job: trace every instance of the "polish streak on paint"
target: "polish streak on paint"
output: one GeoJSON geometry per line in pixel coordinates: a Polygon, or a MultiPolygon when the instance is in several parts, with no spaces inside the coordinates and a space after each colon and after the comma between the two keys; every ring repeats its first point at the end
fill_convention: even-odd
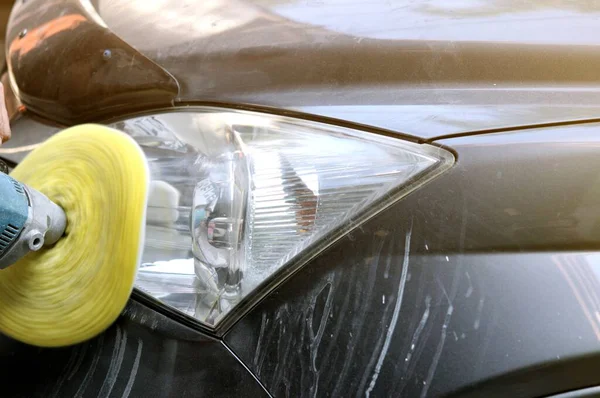
{"type": "Polygon", "coordinates": [[[406,279],[408,272],[410,249],[410,245],[412,230],[412,224],[411,227],[406,234],[405,241],[405,250],[400,283],[399,286],[394,309],[391,321],[387,331],[386,338],[374,371],[370,384],[365,393],[366,397],[369,397],[376,384],[384,359],[387,354],[393,333],[394,333],[399,314],[401,309],[404,290],[406,283],[406,279]]]}
{"type": "Polygon", "coordinates": [[[122,398],[127,398],[132,390],[136,377],[140,362],[141,355],[142,353],[143,343],[141,339],[138,339],[138,346],[136,356],[133,363],[129,379],[123,393],[122,398]]]}
{"type": "Polygon", "coordinates": [[[96,341],[97,343],[95,355],[89,368],[85,376],[83,381],[75,395],[75,397],[82,397],[90,382],[95,371],[99,361],[102,354],[103,343],[104,335],[101,334],[96,341]]]}
{"type": "Polygon", "coordinates": [[[116,336],[110,365],[101,389],[99,395],[102,397],[106,396],[106,397],[110,396],[118,375],[120,371],[124,356],[127,340],[127,333],[126,329],[121,332],[121,328],[117,325],[116,332],[116,336]]]}

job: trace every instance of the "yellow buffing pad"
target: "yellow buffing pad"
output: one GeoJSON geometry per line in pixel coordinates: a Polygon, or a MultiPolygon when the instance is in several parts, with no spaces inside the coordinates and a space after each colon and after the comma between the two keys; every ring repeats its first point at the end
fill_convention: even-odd
{"type": "Polygon", "coordinates": [[[0,272],[0,331],[20,341],[39,346],[63,346],[85,341],[104,331],[121,313],[131,293],[142,249],[149,176],[146,159],[138,145],[124,133],[99,125],[81,125],[58,133],[28,155],[11,174],[16,179],[43,193],[64,209],[67,217],[66,233],[53,247],[30,253],[18,262],[0,272]]]}

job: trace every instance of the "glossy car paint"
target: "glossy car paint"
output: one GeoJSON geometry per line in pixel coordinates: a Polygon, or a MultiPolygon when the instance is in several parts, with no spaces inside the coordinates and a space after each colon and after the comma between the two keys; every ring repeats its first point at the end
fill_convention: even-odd
{"type": "Polygon", "coordinates": [[[63,395],[82,390],[86,396],[137,395],[168,387],[174,396],[230,395],[257,396],[265,391],[276,396],[443,396],[540,396],[599,385],[600,297],[598,293],[599,252],[600,124],[592,122],[599,116],[597,14],[596,3],[491,1],[463,3],[464,9],[448,9],[445,2],[275,2],[199,3],[163,1],[44,2],[54,9],[42,9],[39,0],[30,0],[14,9],[9,34],[9,62],[13,89],[31,113],[48,118],[34,123],[27,114],[13,127],[13,135],[27,140],[0,148],[0,153],[40,141],[26,126],[93,120],[99,121],[161,104],[223,103],[228,106],[263,109],[368,129],[446,146],[456,152],[458,162],[451,170],[414,192],[319,255],[269,295],[225,334],[223,342],[180,325],[164,310],[136,294],[117,325],[85,346],[97,355],[76,354],[83,349],[39,350],[5,339],[2,379],[12,395],[63,395]],[[69,32],[78,34],[82,25],[121,38],[131,60],[143,55],[143,65],[128,69],[127,63],[98,63],[100,46],[83,58],[91,74],[76,80],[34,79],[23,71],[61,71],[79,54],[77,40],[43,33],[26,55],[10,49],[21,30],[51,25],[65,12],[86,17],[69,32]],[[40,386],[15,386],[14,375],[25,371],[35,362],[40,386]],[[154,100],[140,103],[157,76],[173,76],[154,100]],[[183,334],[164,332],[146,326],[149,319],[160,319],[183,334]],[[141,344],[140,364],[134,378],[130,377],[141,344]],[[94,78],[108,64],[113,72],[94,78]],[[59,48],[65,56],[50,58],[59,48]],[[111,343],[100,351],[99,340],[111,343]],[[529,124],[545,128],[524,129],[529,124]]]}
{"type": "Polygon", "coordinates": [[[500,0],[452,2],[441,0],[419,1],[327,1],[267,0],[198,2],[194,1],[154,1],[150,6],[146,0],[96,0],[95,4],[100,16],[112,30],[134,47],[172,73],[180,85],[179,100],[203,100],[264,105],[292,109],[424,137],[456,132],[561,120],[597,117],[599,56],[597,35],[599,8],[594,2],[500,0]]]}

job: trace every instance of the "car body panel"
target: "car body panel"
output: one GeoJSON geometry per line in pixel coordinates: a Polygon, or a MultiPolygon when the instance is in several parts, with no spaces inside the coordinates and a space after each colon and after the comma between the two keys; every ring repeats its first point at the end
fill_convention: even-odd
{"type": "Polygon", "coordinates": [[[271,294],[230,331],[225,340],[274,395],[289,396],[319,395],[432,396],[465,393],[476,386],[475,394],[490,396],[538,396],[586,386],[599,381],[591,366],[599,365],[600,324],[597,317],[600,268],[598,222],[600,211],[597,192],[600,187],[599,124],[593,124],[448,139],[440,142],[455,149],[459,160],[456,166],[365,224],[325,252],[271,294]],[[553,377],[538,380],[544,368],[553,377]]]}
{"type": "MultiPolygon", "coordinates": [[[[354,233],[355,241],[342,242],[275,292],[231,330],[225,340],[274,396],[347,396],[351,394],[381,396],[437,396],[460,393],[476,386],[475,396],[539,396],[598,383],[597,368],[599,360],[595,294],[588,295],[592,287],[598,288],[599,257],[597,253],[474,254],[428,255],[410,255],[404,262],[408,229],[398,226],[387,239],[374,240],[371,233],[354,233]],[[586,358],[585,366],[577,364],[586,358]]],[[[423,242],[413,224],[410,247],[423,242]]]]}
{"type": "Polygon", "coordinates": [[[7,38],[8,62],[13,88],[28,109],[49,119],[68,124],[121,116],[129,112],[179,104],[213,102],[291,110],[428,139],[449,134],[515,126],[597,118],[600,101],[597,74],[600,64],[599,44],[594,35],[599,8],[593,3],[574,3],[567,1],[527,3],[506,0],[465,2],[460,10],[449,9],[444,1],[413,2],[401,1],[357,3],[345,0],[330,3],[247,1],[226,2],[161,1],[85,0],[31,0],[15,5],[7,38]],[[22,51],[23,40],[35,42],[28,51],[22,51]],[[112,56],[106,60],[102,54],[108,50],[112,56]],[[26,28],[29,33],[23,38],[18,37],[26,28]]]}
{"type": "Polygon", "coordinates": [[[236,396],[269,396],[262,387],[220,341],[207,337],[176,322],[135,301],[130,301],[118,321],[99,336],[87,342],[70,347],[50,349],[41,349],[23,344],[4,336],[0,339],[0,379],[3,385],[3,396],[47,397],[52,396],[137,397],[176,396],[180,397],[215,396],[227,397],[236,396]],[[27,375],[29,383],[15,383],[15,380],[23,380],[23,375],[27,375]]]}
{"type": "Polygon", "coordinates": [[[257,0],[228,2],[160,1],[149,7],[144,0],[96,0],[95,4],[100,16],[113,31],[141,52],[173,74],[180,84],[179,101],[196,100],[254,104],[290,109],[427,138],[453,133],[528,124],[592,118],[599,116],[595,108],[600,102],[597,74],[600,58],[599,43],[595,36],[600,8],[595,4],[564,1],[524,3],[510,0],[467,1],[451,6],[444,0],[416,2],[403,0],[358,2],[350,0],[328,1],[275,1],[257,0]],[[132,14],[135,23],[120,17],[132,14]],[[154,40],[144,39],[150,33],[156,34],[154,40]]]}

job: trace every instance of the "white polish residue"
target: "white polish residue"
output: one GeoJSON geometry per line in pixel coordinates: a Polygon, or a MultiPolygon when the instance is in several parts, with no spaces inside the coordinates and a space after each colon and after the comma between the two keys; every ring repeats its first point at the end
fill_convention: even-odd
{"type": "Polygon", "coordinates": [[[425,301],[426,307],[418,326],[414,334],[413,335],[409,352],[405,358],[405,362],[407,362],[411,359],[417,343],[424,328],[427,322],[429,315],[430,311],[431,297],[427,296],[425,301]]]}
{"type": "Polygon", "coordinates": [[[143,344],[142,340],[138,340],[138,346],[136,356],[132,368],[128,382],[123,393],[122,398],[127,398],[131,392],[137,373],[139,366],[141,356],[142,352],[143,344]]]}
{"type": "Polygon", "coordinates": [[[476,318],[474,322],[474,329],[477,330],[479,329],[482,312],[484,304],[484,298],[481,298],[478,304],[476,316],[476,318]]]}
{"type": "Polygon", "coordinates": [[[96,352],[91,364],[84,378],[84,379],[74,397],[82,397],[95,371],[101,355],[102,353],[104,335],[100,335],[97,340],[96,352]]]}
{"type": "Polygon", "coordinates": [[[99,394],[99,396],[110,396],[116,382],[123,361],[127,340],[127,332],[125,329],[121,335],[120,327],[117,326],[115,343],[108,371],[99,394]]]}
{"type": "Polygon", "coordinates": [[[465,298],[469,298],[472,294],[474,289],[473,288],[473,287],[470,276],[468,272],[465,273],[465,274],[467,278],[469,285],[467,292],[465,294],[465,298]]]}
{"type": "Polygon", "coordinates": [[[408,270],[410,249],[410,245],[412,230],[412,224],[411,227],[407,233],[405,239],[405,244],[404,259],[402,267],[402,271],[395,305],[391,321],[386,334],[385,342],[381,351],[369,386],[365,393],[365,397],[369,397],[376,384],[384,360],[387,354],[393,333],[395,329],[402,303],[404,289],[406,284],[408,270]]]}
{"type": "Polygon", "coordinates": [[[421,394],[421,398],[426,397],[430,385],[432,381],[444,346],[447,333],[447,329],[451,319],[454,308],[450,302],[449,305],[442,328],[442,329],[438,345],[436,350],[427,376],[426,382],[423,383],[428,385],[422,389],[421,394]]]}

